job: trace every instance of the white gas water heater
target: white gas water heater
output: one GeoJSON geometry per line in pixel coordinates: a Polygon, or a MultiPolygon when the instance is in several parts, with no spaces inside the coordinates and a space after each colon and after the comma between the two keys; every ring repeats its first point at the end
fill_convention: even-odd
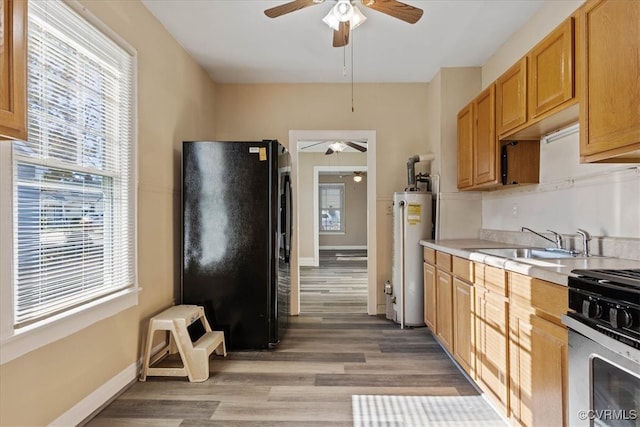
{"type": "Polygon", "coordinates": [[[420,174],[416,178],[414,165],[418,162],[434,160],[434,154],[427,154],[409,158],[407,165],[409,186],[402,192],[395,192],[393,199],[393,255],[392,282],[385,285],[385,292],[387,296],[387,318],[399,323],[402,328],[424,326],[423,251],[418,241],[432,238],[433,222],[432,208],[433,204],[433,196],[429,185],[420,189],[417,180],[430,183],[429,176],[420,174]]]}

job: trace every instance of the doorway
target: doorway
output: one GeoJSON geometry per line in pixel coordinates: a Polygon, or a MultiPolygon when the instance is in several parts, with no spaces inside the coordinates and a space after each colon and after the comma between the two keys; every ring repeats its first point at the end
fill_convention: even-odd
{"type": "MultiPolygon", "coordinates": [[[[377,314],[378,310],[377,286],[376,251],[376,188],[375,171],[376,135],[375,131],[289,131],[289,141],[292,163],[292,182],[294,190],[295,216],[293,239],[294,248],[293,253],[291,282],[291,314],[295,315],[300,314],[300,266],[320,266],[320,252],[319,237],[315,237],[314,227],[308,217],[301,214],[301,207],[312,205],[317,198],[313,196],[315,186],[301,184],[305,174],[310,174],[308,169],[301,169],[301,157],[302,148],[308,146],[310,142],[345,141],[358,141],[366,144],[366,165],[355,165],[362,169],[353,168],[351,172],[366,172],[367,176],[366,185],[366,254],[367,260],[366,277],[366,312],[371,315],[377,314]],[[314,250],[307,250],[311,242],[314,250]]],[[[312,222],[317,226],[320,214],[319,209],[312,209],[319,217],[312,222]]],[[[353,254],[353,258],[363,258],[353,254]]],[[[326,155],[321,151],[320,156],[326,155]]]]}

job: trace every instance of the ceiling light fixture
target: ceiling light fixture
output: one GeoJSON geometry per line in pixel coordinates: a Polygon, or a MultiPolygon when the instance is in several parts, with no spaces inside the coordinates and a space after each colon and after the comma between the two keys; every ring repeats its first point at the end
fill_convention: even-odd
{"type": "Polygon", "coordinates": [[[357,183],[361,182],[363,178],[362,173],[363,172],[354,172],[353,181],[357,183]]]}
{"type": "Polygon", "coordinates": [[[346,146],[343,143],[339,142],[334,142],[328,147],[334,152],[340,152],[344,150],[346,146]]]}
{"type": "Polygon", "coordinates": [[[353,30],[359,26],[367,19],[355,5],[352,5],[350,0],[339,0],[336,4],[323,19],[323,22],[335,31],[339,30],[340,22],[345,22],[349,21],[350,29],[353,30]]]}

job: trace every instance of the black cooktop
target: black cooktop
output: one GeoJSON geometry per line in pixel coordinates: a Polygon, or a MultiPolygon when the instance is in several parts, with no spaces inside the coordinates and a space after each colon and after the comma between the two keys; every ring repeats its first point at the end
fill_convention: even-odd
{"type": "Polygon", "coordinates": [[[592,278],[600,280],[605,280],[614,283],[618,283],[628,285],[628,286],[640,288],[640,269],[577,269],[570,271],[574,274],[584,277],[592,278]]]}

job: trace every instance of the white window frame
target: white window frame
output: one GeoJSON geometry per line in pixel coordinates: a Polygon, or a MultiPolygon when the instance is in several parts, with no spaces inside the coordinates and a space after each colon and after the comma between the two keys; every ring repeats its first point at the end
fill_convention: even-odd
{"type": "Polygon", "coordinates": [[[138,191],[137,133],[138,126],[137,117],[137,54],[136,50],[76,1],[63,1],[68,6],[130,54],[133,58],[132,96],[133,100],[132,115],[132,175],[133,188],[131,206],[133,210],[134,243],[134,286],[104,297],[16,330],[13,326],[13,187],[13,165],[10,141],[0,141],[0,329],[0,364],[4,364],[21,356],[46,345],[69,336],[107,318],[115,315],[138,304],[138,295],[141,289],[138,283],[138,261],[137,256],[138,240],[138,209],[137,205],[138,191]]]}
{"type": "Polygon", "coordinates": [[[318,233],[324,235],[344,235],[346,232],[345,218],[346,208],[345,206],[346,202],[346,188],[345,184],[341,182],[331,183],[328,182],[318,183],[318,215],[319,219],[318,226],[318,233]],[[321,215],[322,207],[320,201],[323,186],[324,187],[341,187],[341,205],[339,210],[340,212],[340,230],[324,230],[320,227],[322,227],[322,213],[321,215]]]}

